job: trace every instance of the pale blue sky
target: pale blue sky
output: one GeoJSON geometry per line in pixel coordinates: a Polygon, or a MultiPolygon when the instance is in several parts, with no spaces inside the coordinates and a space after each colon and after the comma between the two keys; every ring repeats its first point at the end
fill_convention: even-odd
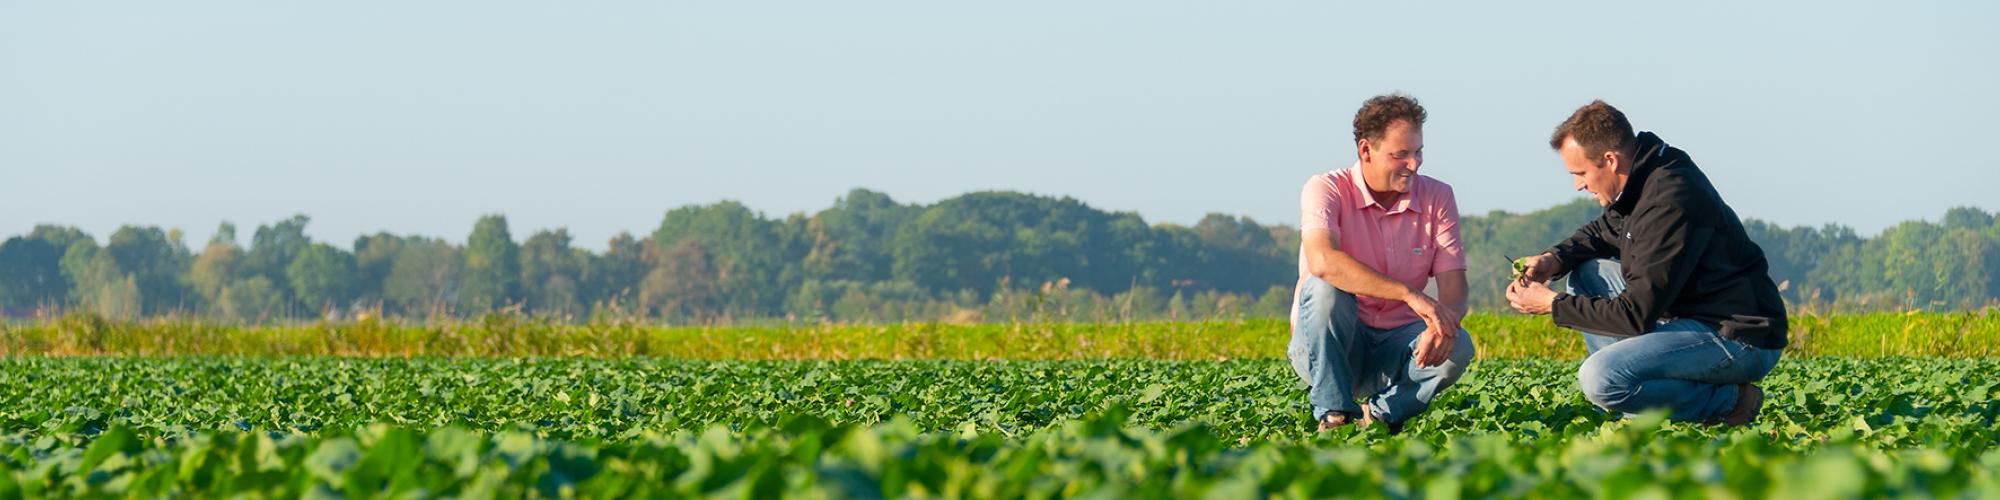
{"type": "Polygon", "coordinates": [[[1446,3],[1388,8],[1321,2],[422,2],[35,2],[7,0],[0,10],[0,235],[20,234],[42,221],[77,225],[102,238],[126,222],[184,228],[196,247],[225,219],[246,239],[254,226],[300,212],[313,216],[310,235],[344,246],[377,229],[463,239],[480,213],[505,212],[518,239],[536,228],[564,226],[592,249],[620,230],[649,233],[668,208],[732,198],[773,216],[821,209],[852,187],[867,187],[913,203],[993,188],[1072,196],[1102,209],[1139,212],[1149,221],[1191,223],[1210,211],[1296,225],[1296,193],[1305,176],[1352,162],[1350,119],[1360,100],[1397,89],[1420,98],[1431,111],[1424,172],[1455,185],[1463,212],[1542,209],[1575,196],[1545,138],[1577,106],[1601,96],[1695,157],[1741,214],[1791,225],[1842,222],[1870,235],[1900,220],[1939,217],[1951,205],[2000,209],[2000,163],[1986,157],[2000,105],[2000,6],[1993,2],[1446,3]]]}

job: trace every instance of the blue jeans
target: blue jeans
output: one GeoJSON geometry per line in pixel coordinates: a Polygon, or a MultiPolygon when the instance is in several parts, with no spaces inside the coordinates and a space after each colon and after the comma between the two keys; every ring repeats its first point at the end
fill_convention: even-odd
{"type": "Polygon", "coordinates": [[[1359,321],[1357,297],[1315,277],[1307,279],[1298,294],[1298,311],[1287,353],[1296,372],[1305,382],[1316,419],[1335,411],[1358,417],[1362,409],[1356,398],[1366,398],[1366,405],[1375,416],[1393,424],[1404,422],[1425,410],[1436,395],[1457,381],[1475,355],[1469,333],[1461,329],[1449,359],[1436,367],[1419,367],[1414,358],[1414,348],[1427,324],[1420,320],[1387,331],[1370,327],[1359,321]]]}
{"type": "MultiPolygon", "coordinates": [[[[1664,322],[1641,336],[1621,337],[1582,332],[1588,354],[1577,375],[1584,395],[1593,403],[1608,410],[1629,415],[1653,408],[1669,408],[1671,419],[1679,421],[1704,421],[1719,417],[1734,408],[1739,396],[1737,385],[1759,381],[1772,370],[1780,357],[1780,350],[1758,348],[1736,340],[1722,338],[1713,326],[1689,318],[1664,322]]],[[[1569,294],[1592,297],[1615,297],[1626,291],[1621,262],[1600,259],[1585,262],[1568,275],[1569,294]]]]}

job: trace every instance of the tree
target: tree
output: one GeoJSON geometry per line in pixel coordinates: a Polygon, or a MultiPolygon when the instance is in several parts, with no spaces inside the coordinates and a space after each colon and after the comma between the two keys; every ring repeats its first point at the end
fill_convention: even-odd
{"type": "Polygon", "coordinates": [[[379,232],[375,234],[356,238],[354,245],[354,255],[356,267],[356,279],[354,291],[355,298],[368,304],[379,304],[386,299],[385,291],[386,282],[391,274],[396,257],[406,247],[406,241],[422,241],[419,237],[404,238],[395,236],[386,232],[379,232]]]}
{"type": "Polygon", "coordinates": [[[62,252],[47,241],[16,236],[0,244],[0,309],[26,309],[60,302],[68,292],[69,282],[63,277],[60,265],[62,252]]]}
{"type": "Polygon", "coordinates": [[[689,318],[695,323],[705,322],[715,316],[716,310],[714,289],[718,278],[716,269],[711,267],[708,252],[697,242],[690,238],[680,240],[671,247],[663,249],[656,245],[648,246],[653,268],[643,281],[640,291],[640,304],[666,318],[689,318]]]}
{"type": "Polygon", "coordinates": [[[293,294],[302,303],[316,311],[338,310],[350,302],[356,278],[356,267],[352,255],[325,243],[315,243],[303,250],[286,269],[286,275],[293,294]]]}
{"type": "Polygon", "coordinates": [[[1851,228],[1830,224],[1818,229],[1807,227],[1784,228],[1753,219],[1744,222],[1747,234],[1763,249],[1770,268],[1771,279],[1780,285],[1784,297],[1793,302],[1833,300],[1833,293],[1823,286],[1812,286],[1809,273],[1841,248],[1856,245],[1861,241],[1851,228]]]}
{"type": "Polygon", "coordinates": [[[691,240],[706,252],[717,278],[712,290],[717,296],[716,307],[747,315],[774,313],[785,297],[778,280],[784,261],[786,243],[781,240],[778,225],[734,201],[725,201],[713,205],[685,207],[668,211],[652,238],[653,244],[668,250],[683,240],[691,240]]]}
{"type": "Polygon", "coordinates": [[[549,314],[575,316],[586,312],[587,299],[582,296],[582,273],[588,256],[586,252],[571,247],[571,238],[565,229],[537,231],[525,240],[520,252],[521,283],[525,306],[530,310],[549,314]]]}
{"type": "Polygon", "coordinates": [[[456,303],[463,266],[462,256],[457,248],[444,241],[435,239],[413,239],[405,242],[403,250],[395,255],[390,272],[383,285],[383,298],[398,311],[407,314],[441,314],[449,312],[449,305],[456,303]]]}
{"type": "Polygon", "coordinates": [[[221,307],[222,294],[224,290],[244,276],[245,254],[234,242],[218,239],[207,246],[194,260],[189,273],[188,282],[193,291],[214,307],[221,307]]]}
{"type": "Polygon", "coordinates": [[[511,238],[505,217],[497,214],[482,217],[475,225],[464,252],[464,276],[459,295],[461,305],[471,312],[481,312],[519,300],[519,248],[511,238]]]}
{"type": "Polygon", "coordinates": [[[239,246],[240,244],[237,240],[236,229],[234,224],[225,221],[220,224],[216,232],[211,238],[208,245],[224,244],[230,246],[239,246]]]}
{"type": "Polygon", "coordinates": [[[272,284],[273,291],[279,294],[278,302],[290,304],[291,298],[288,289],[278,285],[287,282],[285,271],[292,261],[311,244],[310,238],[303,233],[310,220],[308,216],[300,214],[267,226],[260,225],[254,232],[251,246],[245,258],[245,275],[262,275],[272,284]]]}
{"type": "Polygon", "coordinates": [[[137,280],[120,270],[118,264],[111,254],[97,247],[94,241],[86,240],[75,241],[65,253],[60,265],[66,278],[76,285],[71,290],[73,300],[87,310],[107,317],[119,319],[134,319],[144,312],[137,280]]]}
{"type": "Polygon", "coordinates": [[[1271,231],[1248,217],[1234,217],[1222,214],[1209,214],[1189,230],[1195,239],[1184,243],[1197,249],[1190,260],[1169,264],[1179,277],[1191,281],[1195,288],[1227,291],[1237,293],[1255,293],[1265,290],[1273,283],[1286,283],[1296,276],[1295,253],[1279,246],[1271,231]]]}
{"type": "Polygon", "coordinates": [[[64,252],[77,242],[82,241],[90,241],[95,244],[94,238],[75,227],[50,225],[38,225],[32,229],[27,238],[44,241],[56,248],[60,252],[64,252]]]}
{"type": "Polygon", "coordinates": [[[939,293],[965,289],[990,293],[1003,278],[1029,285],[1069,278],[1078,286],[1101,291],[1121,291],[1131,286],[1134,277],[1142,272],[1141,262],[1128,249],[1146,243],[1149,235],[1112,230],[1138,218],[1135,214],[1114,214],[1098,211],[1070,198],[1055,199],[1008,192],[980,192],[945,200],[929,207],[899,229],[894,242],[892,272],[897,279],[911,281],[939,293]]]}
{"type": "Polygon", "coordinates": [[[646,244],[629,233],[621,232],[608,241],[606,251],[600,256],[587,259],[582,272],[582,279],[587,296],[593,301],[593,308],[608,307],[626,311],[639,311],[637,296],[640,282],[651,270],[647,255],[646,244]]]}
{"type": "MultiPolygon", "coordinates": [[[[1284,315],[1289,309],[1301,232],[1287,225],[1266,226],[1246,217],[1210,214],[1191,226],[1148,223],[1136,214],[1098,210],[1073,199],[1004,192],[971,193],[926,205],[900,204],[880,193],[855,188],[824,211],[772,219],[732,201],[669,210],[650,236],[617,235],[602,253],[575,248],[565,229],[537,231],[516,246],[502,215],[482,216],[463,247],[433,238],[378,233],[355,239],[352,253],[307,239],[303,214],[258,228],[248,248],[237,244],[235,227],[225,222],[198,255],[190,252],[176,229],[122,227],[102,245],[77,228],[42,224],[26,235],[0,240],[0,308],[13,313],[53,303],[123,319],[203,307],[223,317],[254,322],[323,307],[378,303],[385,313],[411,316],[473,314],[514,303],[533,313],[571,318],[593,314],[654,314],[689,323],[784,316],[861,321],[933,320],[972,321],[1054,313],[1063,318],[1156,319],[1168,316],[1284,315]]],[[[2000,295],[2000,220],[1979,208],[1957,207],[1937,222],[1912,221],[1867,238],[1842,225],[1786,228],[1745,218],[1745,230],[1758,242],[1786,299],[1847,308],[1968,308],[1992,305],[2000,295]]],[[[1523,215],[1499,211],[1462,218],[1461,225],[1474,310],[1505,312],[1504,283],[1509,267],[1502,259],[1539,253],[1603,211],[1592,200],[1580,199],[1523,215]]]]}
{"type": "Polygon", "coordinates": [[[113,233],[103,251],[115,262],[118,272],[132,278],[142,300],[141,314],[156,313],[189,306],[190,297],[181,280],[181,276],[191,259],[177,231],[170,233],[155,227],[123,226],[113,233]]]}
{"type": "Polygon", "coordinates": [[[231,283],[223,288],[216,303],[218,312],[222,317],[241,322],[257,323],[286,316],[287,304],[281,289],[265,276],[255,275],[231,283]]]}
{"type": "Polygon", "coordinates": [[[804,233],[801,239],[806,246],[805,254],[800,260],[804,279],[836,281],[876,282],[890,279],[893,260],[889,248],[897,229],[918,213],[914,208],[896,203],[886,195],[864,189],[855,189],[837,200],[833,207],[818,213],[805,222],[804,233]]]}

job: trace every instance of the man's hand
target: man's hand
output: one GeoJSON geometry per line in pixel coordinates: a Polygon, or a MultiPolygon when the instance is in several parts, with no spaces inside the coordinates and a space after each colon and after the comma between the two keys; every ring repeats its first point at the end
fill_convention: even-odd
{"type": "Polygon", "coordinates": [[[1425,321],[1427,328],[1420,336],[1413,356],[1420,367],[1434,367],[1449,359],[1459,333],[1463,312],[1441,305],[1433,299],[1415,290],[1410,290],[1405,297],[1405,303],[1425,321]]]}
{"type": "Polygon", "coordinates": [[[1557,294],[1544,283],[1540,282],[1523,280],[1510,283],[1506,295],[1511,307],[1524,314],[1537,315],[1550,314],[1553,302],[1557,294]]]}
{"type": "Polygon", "coordinates": [[[1449,359],[1456,343],[1456,332],[1450,335],[1439,334],[1440,330],[1428,329],[1419,338],[1413,355],[1419,367],[1428,368],[1440,365],[1449,359]]]}
{"type": "Polygon", "coordinates": [[[1560,270],[1560,260],[1550,253],[1546,252],[1532,257],[1527,257],[1526,269],[1520,281],[1540,283],[1545,283],[1552,279],[1560,270]]]}

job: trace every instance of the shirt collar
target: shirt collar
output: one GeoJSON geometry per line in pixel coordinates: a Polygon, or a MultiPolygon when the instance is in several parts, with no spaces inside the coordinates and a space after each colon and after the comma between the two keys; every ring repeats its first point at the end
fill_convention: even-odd
{"type": "Polygon", "coordinates": [[[1350,177],[1360,194],[1353,200],[1353,208],[1362,209],[1372,205],[1384,209],[1387,214],[1394,214],[1422,208],[1421,204],[1416,202],[1419,183],[1413,178],[1410,192],[1404,193],[1397,197],[1397,201],[1391,206],[1382,206],[1374,197],[1373,192],[1366,183],[1361,167],[1358,161],[1350,167],[1350,177]]]}

